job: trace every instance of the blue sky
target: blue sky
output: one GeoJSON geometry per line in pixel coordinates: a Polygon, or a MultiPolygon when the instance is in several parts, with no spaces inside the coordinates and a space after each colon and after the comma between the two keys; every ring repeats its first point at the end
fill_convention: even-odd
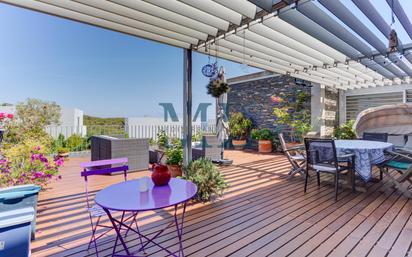
{"type": "MultiPolygon", "coordinates": [[[[179,116],[182,111],[182,49],[177,48],[103,29],[7,5],[0,3],[0,85],[1,91],[0,102],[16,103],[30,97],[56,101],[63,106],[80,108],[87,114],[105,117],[136,117],[145,115],[162,117],[164,111],[157,103],[164,102],[172,102],[179,116]]],[[[205,93],[208,80],[201,73],[201,67],[209,61],[207,56],[194,53],[193,60],[193,89],[194,113],[199,102],[213,103],[214,99],[205,93]]],[[[224,65],[228,77],[246,75],[239,64],[218,59],[219,64],[224,65]]],[[[248,72],[257,72],[257,69],[249,68],[248,72]]],[[[210,114],[213,108],[209,107],[210,114]]]]}

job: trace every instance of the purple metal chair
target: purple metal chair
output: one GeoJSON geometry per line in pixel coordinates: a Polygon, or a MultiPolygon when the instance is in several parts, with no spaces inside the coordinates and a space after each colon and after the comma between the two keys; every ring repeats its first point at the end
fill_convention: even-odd
{"type": "MultiPolygon", "coordinates": [[[[92,235],[89,242],[87,250],[88,250],[93,242],[96,250],[96,256],[98,256],[97,241],[100,238],[105,235],[113,229],[113,227],[100,224],[101,217],[107,215],[104,211],[100,206],[95,204],[93,200],[90,199],[88,187],[88,177],[96,175],[109,175],[114,172],[118,172],[123,171],[124,180],[127,181],[128,162],[128,158],[116,158],[118,159],[101,160],[81,163],[80,165],[83,169],[80,176],[84,177],[85,182],[86,202],[92,229],[92,235]],[[103,227],[109,229],[98,236],[96,236],[96,231],[98,227],[103,227]],[[96,222],[93,220],[96,219],[96,222]]],[[[134,221],[136,223],[136,215],[133,215],[124,221],[125,223],[129,219],[131,219],[131,226],[134,221]]],[[[118,238],[116,238],[115,246],[113,250],[114,254],[115,250],[118,238]]],[[[121,219],[123,222],[124,217],[124,213],[123,211],[121,219]]],[[[127,229],[126,234],[127,236],[128,231],[127,229]]]]}

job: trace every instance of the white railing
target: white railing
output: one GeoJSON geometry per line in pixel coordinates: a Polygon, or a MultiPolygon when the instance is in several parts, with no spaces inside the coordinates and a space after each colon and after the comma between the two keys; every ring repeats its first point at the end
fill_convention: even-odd
{"type": "MultiPolygon", "coordinates": [[[[133,125],[129,126],[113,125],[103,125],[81,126],[48,126],[45,131],[53,137],[53,138],[57,138],[60,134],[67,138],[74,134],[80,135],[84,137],[88,136],[87,137],[95,135],[125,135],[131,138],[151,138],[155,140],[157,139],[157,135],[160,131],[164,130],[170,138],[183,138],[183,125],[168,125],[133,125]]],[[[205,133],[215,133],[215,125],[192,125],[192,134],[205,133]]]]}
{"type": "MultiPolygon", "coordinates": [[[[130,138],[151,138],[155,140],[157,139],[157,134],[163,130],[167,134],[169,138],[183,138],[183,125],[134,125],[132,126],[128,126],[126,132],[130,138]]],[[[205,133],[215,133],[215,125],[192,125],[192,134],[196,134],[200,132],[205,133]]]]}

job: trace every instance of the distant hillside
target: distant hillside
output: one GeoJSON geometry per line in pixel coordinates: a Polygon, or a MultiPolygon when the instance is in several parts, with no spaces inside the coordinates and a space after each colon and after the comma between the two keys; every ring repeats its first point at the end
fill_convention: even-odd
{"type": "Polygon", "coordinates": [[[84,114],[83,121],[83,122],[85,126],[98,125],[113,125],[124,126],[124,123],[125,119],[123,118],[102,118],[85,115],[84,114]]]}

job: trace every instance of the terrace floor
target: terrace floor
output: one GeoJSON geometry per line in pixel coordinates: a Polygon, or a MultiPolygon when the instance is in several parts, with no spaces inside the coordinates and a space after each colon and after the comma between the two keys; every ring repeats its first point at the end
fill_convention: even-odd
{"type": "MultiPolygon", "coordinates": [[[[226,157],[234,160],[234,165],[221,169],[230,186],[222,199],[210,204],[193,204],[188,206],[184,232],[184,241],[185,255],[190,256],[316,256],[408,256],[412,241],[412,202],[391,189],[383,193],[378,191],[386,181],[364,185],[366,192],[352,194],[349,190],[341,191],[337,203],[333,199],[333,187],[323,182],[319,189],[313,175],[306,194],[303,193],[303,179],[299,177],[287,179],[289,164],[282,155],[260,155],[255,153],[234,151],[226,151],[226,157]]],[[[90,226],[84,200],[84,184],[79,174],[79,163],[89,158],[81,157],[69,159],[62,172],[63,179],[53,183],[49,191],[41,193],[38,210],[37,237],[32,244],[32,256],[95,256],[94,249],[86,250],[90,234],[90,226]]],[[[147,212],[139,219],[144,233],[153,234],[172,219],[171,210],[153,212],[147,212]]],[[[121,176],[103,176],[91,181],[91,190],[97,191],[122,179],[121,176]]],[[[101,239],[99,245],[99,256],[111,256],[114,239],[113,233],[101,239]]],[[[177,242],[174,230],[166,230],[166,233],[157,240],[177,251],[177,242]]],[[[167,256],[156,247],[151,247],[148,251],[149,256],[167,256]]],[[[137,245],[138,239],[130,235],[127,239],[129,245],[137,245]]],[[[132,173],[129,178],[139,177],[149,173],[145,171],[132,173]]],[[[116,248],[121,251],[121,245],[116,248]]]]}

